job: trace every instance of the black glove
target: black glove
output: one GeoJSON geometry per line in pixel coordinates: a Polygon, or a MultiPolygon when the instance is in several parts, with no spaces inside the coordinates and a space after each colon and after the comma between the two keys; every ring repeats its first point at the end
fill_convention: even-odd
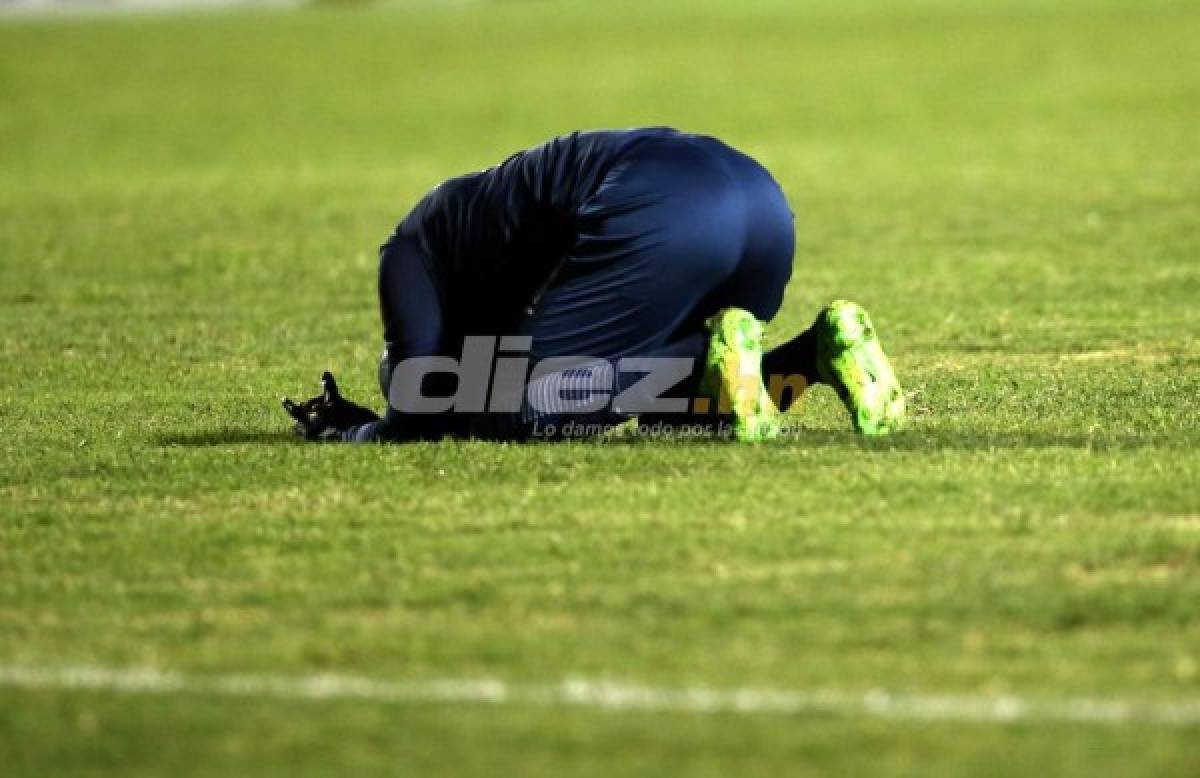
{"type": "Polygon", "coordinates": [[[334,440],[340,437],[341,432],[352,427],[379,420],[379,416],[371,410],[347,400],[341,396],[333,376],[328,370],[321,375],[322,393],[299,405],[284,396],[282,400],[283,409],[296,421],[294,430],[297,435],[307,440],[334,440]]]}

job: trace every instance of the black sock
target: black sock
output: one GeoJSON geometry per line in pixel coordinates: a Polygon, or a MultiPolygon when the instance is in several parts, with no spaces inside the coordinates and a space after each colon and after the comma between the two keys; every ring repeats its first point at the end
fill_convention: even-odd
{"type": "Polygon", "coordinates": [[[803,390],[796,378],[801,377],[805,386],[821,382],[817,368],[817,338],[815,330],[811,327],[789,341],[770,350],[763,356],[762,365],[763,380],[781,410],[786,411],[799,397],[803,390]]]}

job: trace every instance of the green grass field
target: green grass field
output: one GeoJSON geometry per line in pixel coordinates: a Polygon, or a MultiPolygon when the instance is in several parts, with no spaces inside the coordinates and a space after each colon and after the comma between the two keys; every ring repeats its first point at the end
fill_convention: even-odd
{"type": "Polygon", "coordinates": [[[1200,4],[1180,1],[660,2],[553,3],[525,1],[0,22],[0,772],[6,776],[307,775],[1095,775],[1196,776],[1200,767],[1200,187],[1200,4]],[[310,393],[321,368],[335,369],[350,397],[372,397],[379,337],[374,286],[375,247],[427,187],[570,128],[667,124],[718,135],[762,160],[785,186],[797,214],[797,268],[774,337],[792,334],[828,299],[847,295],[870,307],[911,396],[911,429],[879,443],[856,439],[831,391],[810,394],[794,441],[759,448],[690,441],[320,447],[291,441],[277,397],[310,393]],[[302,680],[324,672],[385,682],[443,678],[547,685],[575,677],[663,687],[997,699],[1013,694],[1051,712],[1080,698],[1143,706],[1192,705],[1187,721],[1082,721],[1047,713],[1000,721],[849,710],[739,713],[391,699],[298,699],[248,691],[72,689],[53,674],[78,667],[187,673],[201,687],[236,674],[302,680]]]}

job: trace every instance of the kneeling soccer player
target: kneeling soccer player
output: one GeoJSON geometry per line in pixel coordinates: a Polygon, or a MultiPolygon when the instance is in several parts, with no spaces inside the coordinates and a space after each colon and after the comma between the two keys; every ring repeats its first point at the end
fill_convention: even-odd
{"type": "Polygon", "coordinates": [[[840,394],[858,431],[872,436],[897,429],[904,415],[904,396],[864,309],[842,300],[825,307],[807,331],[763,354],[764,324],[778,313],[791,272],[794,243],[793,217],[781,188],[758,162],[713,138],[661,128],[572,133],[513,156],[491,169],[446,181],[423,198],[380,249],[379,290],[385,345],[379,383],[390,404],[384,418],[341,397],[331,374],[322,375],[323,393],[301,405],[283,400],[300,433],[309,439],[402,441],[457,436],[498,439],[559,438],[590,434],[630,418],[721,419],[741,441],[770,440],[781,432],[780,416],[808,384],[828,383],[840,394]],[[440,399],[446,399],[447,360],[468,361],[466,351],[497,346],[502,354],[472,376],[459,370],[455,398],[476,397],[453,407],[419,402],[441,377],[440,399]],[[644,380],[661,365],[675,366],[669,398],[658,397],[663,381],[644,380]],[[502,373],[510,378],[516,369],[518,390],[501,397],[502,373]],[[774,399],[763,382],[764,375],[784,378],[774,399]],[[481,385],[463,393],[467,380],[481,385]]]}

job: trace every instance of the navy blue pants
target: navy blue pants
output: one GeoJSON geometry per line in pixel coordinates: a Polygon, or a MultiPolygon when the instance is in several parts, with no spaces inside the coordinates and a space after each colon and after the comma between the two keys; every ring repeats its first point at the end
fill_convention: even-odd
{"type": "Polygon", "coordinates": [[[792,215],[782,191],[765,169],[752,159],[710,138],[688,140],[666,139],[641,146],[615,168],[579,212],[580,233],[562,275],[537,304],[521,331],[532,336],[535,357],[584,354],[610,358],[649,354],[687,334],[700,331],[704,319],[723,307],[735,306],[747,309],[764,321],[776,315],[791,273],[794,239],[792,215]]]}
{"type": "MultiPolygon", "coordinates": [[[[794,244],[793,218],[784,194],[766,170],[751,158],[712,138],[659,139],[641,145],[617,164],[577,213],[578,236],[558,272],[514,333],[469,333],[529,336],[531,360],[581,355],[610,360],[626,357],[685,356],[702,362],[707,341],[702,322],[720,309],[731,306],[747,309],[761,320],[771,320],[778,311],[791,273],[794,244]]],[[[381,250],[380,302],[391,365],[406,357],[440,355],[457,357],[461,349],[443,318],[438,286],[427,269],[427,260],[411,240],[394,239],[381,250]]],[[[348,437],[359,440],[425,438],[451,434],[469,434],[487,437],[522,437],[531,421],[529,414],[482,419],[454,412],[420,418],[390,410],[386,418],[373,429],[352,431],[348,437]]],[[[614,421],[612,410],[598,415],[598,420],[614,421]]]]}

